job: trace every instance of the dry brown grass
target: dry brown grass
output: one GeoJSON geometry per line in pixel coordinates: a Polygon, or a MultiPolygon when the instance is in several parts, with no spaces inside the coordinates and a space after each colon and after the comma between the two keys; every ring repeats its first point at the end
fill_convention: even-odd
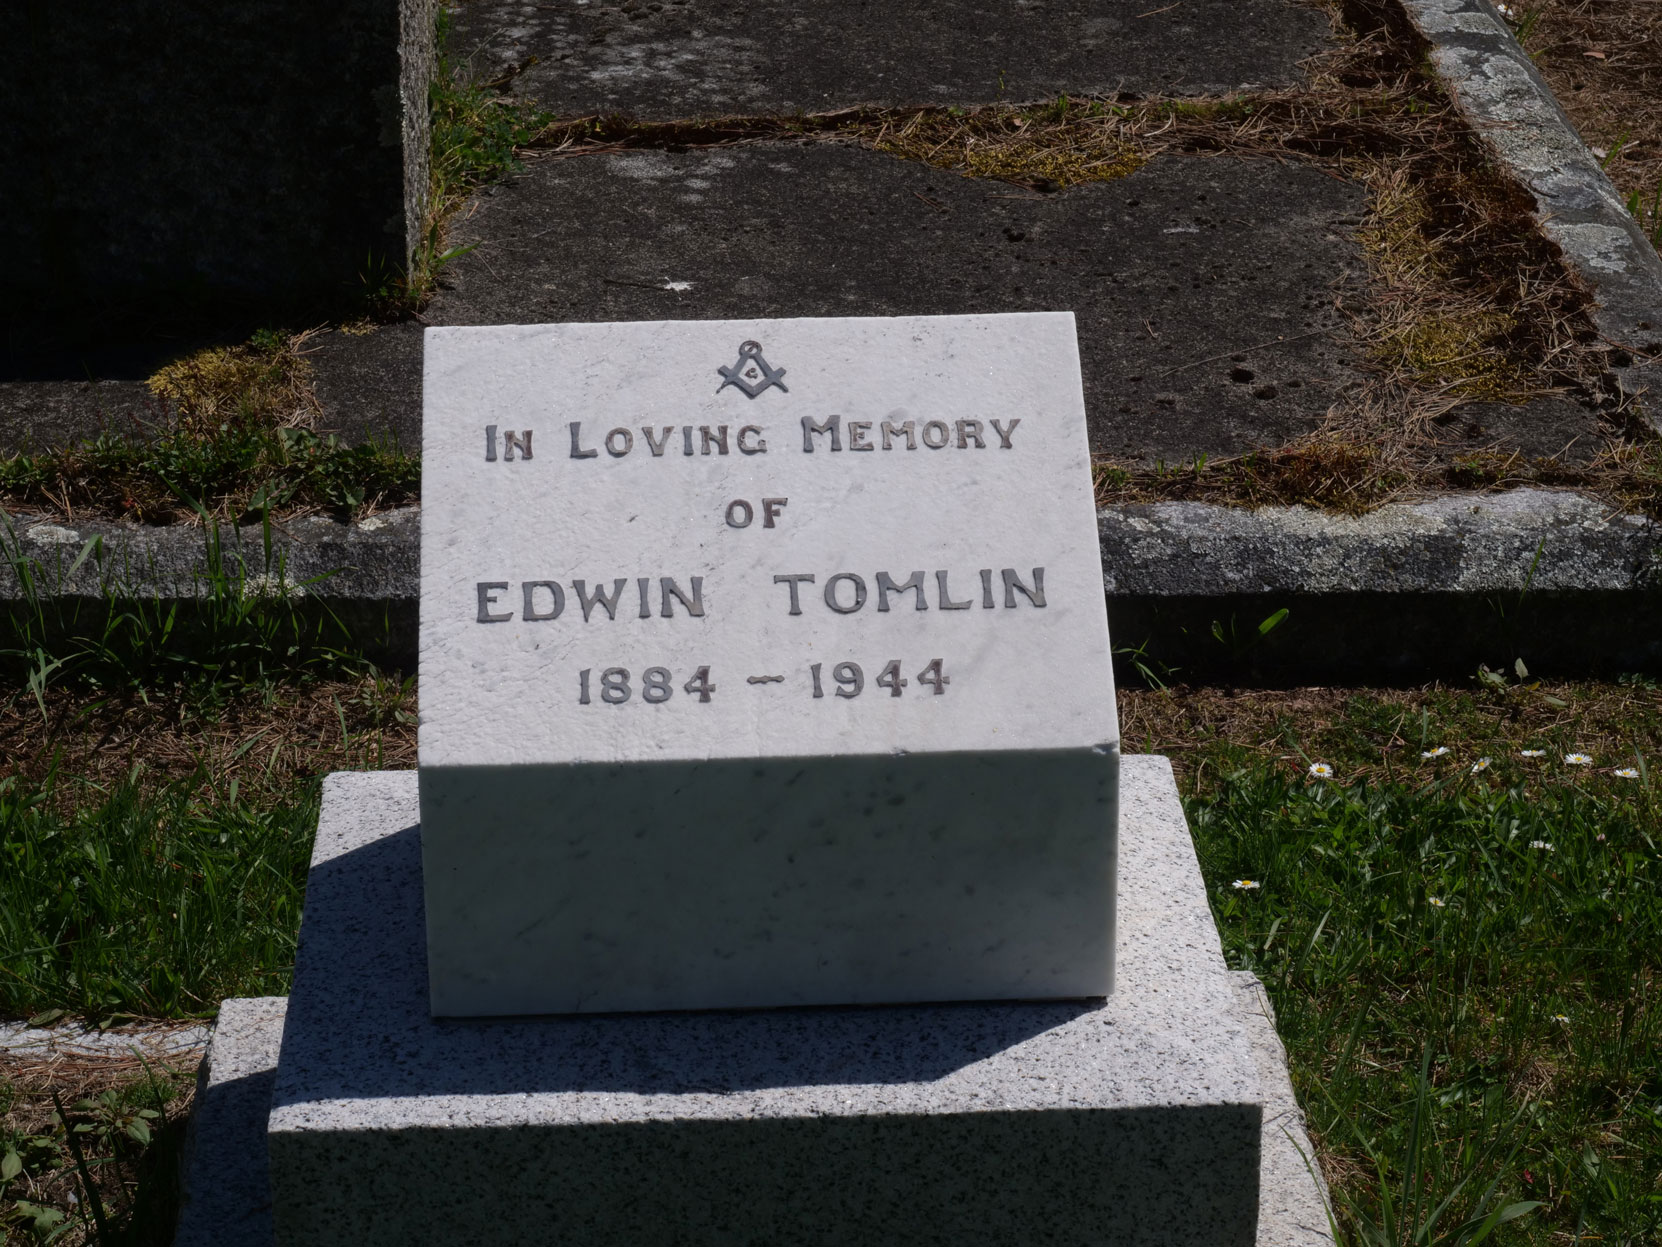
{"type": "Polygon", "coordinates": [[[210,435],[229,422],[256,422],[267,428],[313,428],[321,411],[313,390],[306,344],[316,331],[276,337],[262,347],[250,344],[204,348],[165,366],[148,378],[145,384],[181,430],[210,435]]]}
{"type": "Polygon", "coordinates": [[[1341,514],[1360,515],[1385,504],[1453,492],[1489,494],[1524,487],[1572,490],[1601,500],[1614,512],[1662,517],[1662,444],[1643,434],[1628,440],[1611,429],[1592,453],[1574,462],[1555,457],[1530,457],[1503,444],[1449,454],[1432,431],[1421,431],[1404,411],[1369,394],[1363,397],[1377,406],[1341,409],[1319,431],[1286,446],[1150,470],[1143,465],[1104,458],[1096,464],[1096,496],[1099,507],[1186,499],[1234,506],[1303,505],[1341,514]]]}
{"type": "Polygon", "coordinates": [[[145,782],[159,784],[204,773],[222,788],[234,779],[249,798],[291,792],[295,783],[341,769],[406,769],[415,766],[417,704],[414,682],[374,673],[356,679],[326,681],[254,692],[225,704],[202,708],[166,695],[117,699],[63,689],[48,689],[44,715],[32,695],[18,690],[0,701],[0,755],[10,759],[7,771],[34,783],[53,771],[111,789],[137,772],[145,782]]]}

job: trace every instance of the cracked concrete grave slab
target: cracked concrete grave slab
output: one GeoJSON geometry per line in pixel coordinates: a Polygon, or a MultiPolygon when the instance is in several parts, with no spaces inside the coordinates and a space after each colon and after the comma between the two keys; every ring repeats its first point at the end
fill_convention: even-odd
{"type": "MultiPolygon", "coordinates": [[[[451,237],[474,250],[453,264],[426,319],[440,325],[1072,310],[1077,317],[1092,451],[1122,459],[1175,463],[1281,445],[1307,433],[1368,376],[1342,304],[1359,300],[1366,275],[1354,234],[1364,208],[1362,188],[1312,167],[1226,157],[1163,157],[1123,178],[1043,194],[997,181],[973,179],[853,145],[768,143],[711,151],[641,151],[536,161],[523,177],[482,196],[451,237]],[[570,202],[586,205],[580,218],[562,211],[570,202]]],[[[323,410],[349,434],[388,427],[410,446],[419,434],[420,326],[404,324],[365,337],[325,336],[312,357],[323,410]]],[[[1599,415],[1573,402],[1548,396],[1518,410],[1491,403],[1460,409],[1447,434],[1454,444],[1484,445],[1497,438],[1529,455],[1554,455],[1578,440],[1593,446],[1599,415]]]]}
{"type": "Polygon", "coordinates": [[[509,89],[563,117],[615,113],[654,121],[716,115],[822,112],[863,105],[960,105],[1084,95],[1214,95],[1240,89],[1294,86],[1303,80],[1300,63],[1332,43],[1328,20],[1318,8],[1277,0],[1023,0],[994,6],[973,0],[856,0],[828,10],[771,0],[578,0],[561,4],[465,2],[456,9],[451,47],[487,80],[519,71],[509,89]]]}
{"type": "MultiPolygon", "coordinates": [[[[1361,281],[1361,256],[1350,235],[1362,211],[1361,190],[1312,168],[1229,158],[1169,158],[1113,182],[1086,183],[1051,195],[958,175],[858,147],[822,143],[753,145],[711,152],[650,151],[537,161],[522,178],[485,196],[453,232],[454,243],[477,247],[453,265],[426,319],[441,325],[1073,310],[1078,326],[1093,450],[1151,460],[1232,453],[1286,441],[1312,429],[1346,388],[1363,380],[1338,301],[1361,281]],[[586,205],[580,218],[562,210],[570,202],[586,205]]],[[[389,326],[368,337],[326,337],[313,357],[320,400],[328,413],[375,412],[406,440],[419,428],[419,326],[389,326]]]]}

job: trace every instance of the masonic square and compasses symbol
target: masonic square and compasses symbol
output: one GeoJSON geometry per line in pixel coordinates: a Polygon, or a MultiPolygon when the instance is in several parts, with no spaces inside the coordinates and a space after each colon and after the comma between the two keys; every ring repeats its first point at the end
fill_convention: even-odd
{"type": "Polygon", "coordinates": [[[785,392],[789,392],[782,379],[787,370],[771,368],[763,356],[760,343],[749,339],[740,345],[736,363],[731,366],[720,366],[717,370],[724,380],[717,393],[732,384],[753,399],[772,385],[785,392]]]}

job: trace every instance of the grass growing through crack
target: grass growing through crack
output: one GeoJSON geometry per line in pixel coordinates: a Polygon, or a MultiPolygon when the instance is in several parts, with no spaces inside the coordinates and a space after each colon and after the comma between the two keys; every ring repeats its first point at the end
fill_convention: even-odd
{"type": "Polygon", "coordinates": [[[1472,1217],[1539,1203],[1493,1233],[1495,1243],[1653,1243],[1662,1227],[1662,1032],[1662,798],[1648,764],[1662,746],[1662,691],[1641,679],[1618,685],[1485,684],[1471,690],[1305,690],[1227,695],[1204,690],[1127,693],[1122,701],[1126,746],[1172,753],[1230,964],[1256,971],[1269,986],[1297,1086],[1350,1242],[1371,1246],[1475,1242],[1472,1217]],[[1314,763],[1333,768],[1331,780],[1311,776],[1314,763]]]}
{"type": "Polygon", "coordinates": [[[429,91],[430,139],[430,178],[420,238],[407,272],[382,273],[368,280],[368,306],[378,317],[395,318],[420,309],[433,297],[443,267],[472,248],[446,246],[446,224],[474,189],[503,179],[520,169],[519,152],[549,121],[548,115],[531,103],[500,94],[513,75],[491,81],[475,80],[466,64],[456,60],[449,50],[450,14],[441,6],[436,19],[437,66],[429,91]]]}

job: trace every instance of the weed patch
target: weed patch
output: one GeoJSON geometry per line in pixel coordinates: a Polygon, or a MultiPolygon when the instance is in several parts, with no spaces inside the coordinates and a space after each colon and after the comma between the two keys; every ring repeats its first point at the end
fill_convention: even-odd
{"type": "Polygon", "coordinates": [[[279,560],[257,573],[222,549],[216,526],[205,530],[203,563],[169,599],[128,587],[133,579],[143,580],[150,569],[110,566],[98,537],[87,541],[73,560],[51,566],[22,551],[19,537],[0,515],[0,559],[19,587],[18,597],[5,604],[8,629],[0,654],[0,682],[27,689],[44,714],[46,691],[56,683],[113,694],[143,695],[150,690],[177,690],[197,704],[215,704],[248,687],[267,688],[275,682],[364,669],[362,641],[328,610],[312,605],[304,595],[309,585],[289,583],[279,560]],[[58,593],[57,589],[83,565],[95,570],[104,592],[97,598],[58,593]]]}
{"type": "Polygon", "coordinates": [[[318,787],[308,784],[275,804],[252,805],[234,783],[221,791],[204,772],[148,792],[137,773],[107,789],[77,790],[78,782],[55,772],[38,784],[10,775],[0,783],[0,962],[0,1016],[27,1017],[55,1008],[103,1022],[127,1018],[212,1015],[224,997],[283,994],[288,982],[318,804],[318,787]]]}
{"type": "Polygon", "coordinates": [[[174,1232],[180,1157],[194,1089],[192,1071],[149,1065],[135,1055],[92,1057],[17,1053],[0,1058],[0,1232],[24,1242],[166,1247],[174,1232]]]}
{"type": "Polygon", "coordinates": [[[323,510],[349,517],[412,501],[419,485],[419,462],[390,442],[349,445],[314,432],[317,409],[305,354],[306,336],[261,332],[241,346],[208,348],[166,366],[147,380],[156,402],[156,420],[147,426],[107,431],[71,446],[0,458],[0,503],[16,508],[45,508],[70,518],[79,513],[153,524],[199,518],[251,522],[274,515],[323,510]]]}

